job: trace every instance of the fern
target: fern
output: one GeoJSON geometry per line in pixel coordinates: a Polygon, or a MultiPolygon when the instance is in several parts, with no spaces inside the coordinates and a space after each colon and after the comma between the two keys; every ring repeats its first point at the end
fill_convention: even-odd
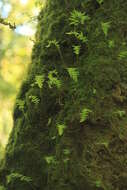
{"type": "Polygon", "coordinates": [[[80,32],[79,34],[78,32],[77,39],[83,42],[84,43],[86,43],[88,41],[87,37],[83,35],[83,32],[80,32]]]}
{"type": "Polygon", "coordinates": [[[70,150],[68,149],[64,149],[63,151],[64,155],[70,155],[70,150]]]}
{"type": "Polygon", "coordinates": [[[62,62],[64,63],[64,60],[61,49],[60,48],[59,42],[55,39],[54,40],[50,40],[48,41],[48,45],[45,47],[50,48],[51,46],[55,46],[60,56],[62,62]]]}
{"type": "Polygon", "coordinates": [[[104,1],[105,0],[97,0],[97,2],[101,5],[104,1]]]}
{"type": "Polygon", "coordinates": [[[102,183],[101,180],[97,180],[96,182],[95,180],[95,184],[97,188],[98,188],[102,187],[102,183]]]}
{"type": "Polygon", "coordinates": [[[51,89],[53,87],[51,86],[56,86],[58,88],[62,87],[61,86],[61,81],[57,78],[58,76],[58,74],[56,70],[52,70],[54,71],[50,71],[48,74],[48,80],[49,78],[48,84],[51,89]]]}
{"type": "Polygon", "coordinates": [[[52,120],[50,117],[48,120],[47,126],[49,126],[51,124],[52,120]]]}
{"type": "Polygon", "coordinates": [[[88,41],[86,36],[83,35],[83,32],[79,32],[81,33],[74,31],[70,31],[72,32],[65,33],[69,35],[74,35],[76,38],[84,43],[86,43],[88,41]]]}
{"type": "Polygon", "coordinates": [[[81,46],[77,45],[73,46],[73,48],[74,54],[78,56],[80,52],[81,46]]]}
{"type": "Polygon", "coordinates": [[[112,40],[110,40],[108,44],[109,48],[113,48],[115,45],[114,41],[112,40]]]}
{"type": "Polygon", "coordinates": [[[70,25],[79,26],[77,25],[82,24],[82,26],[85,22],[86,21],[87,21],[91,18],[89,16],[84,13],[83,13],[79,11],[75,10],[71,12],[71,15],[69,19],[70,23],[70,25]]]}
{"type": "Polygon", "coordinates": [[[45,47],[50,48],[52,46],[54,46],[59,49],[60,47],[59,43],[55,38],[54,40],[50,40],[48,41],[48,45],[45,47]]]}
{"type": "Polygon", "coordinates": [[[0,190],[6,190],[4,186],[0,186],[0,190]]]}
{"type": "Polygon", "coordinates": [[[120,117],[121,118],[126,116],[126,112],[123,110],[116,110],[118,111],[114,112],[115,115],[120,117]]]}
{"type": "Polygon", "coordinates": [[[11,174],[7,176],[7,182],[8,184],[12,182],[13,181],[17,180],[18,179],[23,182],[30,183],[32,182],[32,179],[30,177],[22,175],[23,174],[15,173],[11,173],[11,174]]]}
{"type": "Polygon", "coordinates": [[[24,110],[25,102],[24,100],[18,99],[16,101],[16,105],[18,106],[19,110],[23,111],[24,110]]]}
{"type": "Polygon", "coordinates": [[[127,58],[127,50],[123,50],[125,51],[121,51],[119,54],[119,58],[122,59],[127,58]]]}
{"type": "Polygon", "coordinates": [[[66,125],[64,124],[57,124],[57,127],[56,125],[58,132],[59,136],[62,136],[65,129],[66,129],[66,125]]]}
{"type": "Polygon", "coordinates": [[[69,74],[72,79],[76,82],[78,81],[79,71],[78,72],[77,68],[67,68],[69,74]]]}
{"type": "Polygon", "coordinates": [[[36,96],[30,95],[29,98],[31,101],[33,103],[37,105],[40,101],[40,99],[36,96]]]}
{"type": "Polygon", "coordinates": [[[45,160],[47,163],[48,164],[54,164],[56,160],[55,160],[54,156],[45,156],[45,160]]]}
{"type": "Polygon", "coordinates": [[[81,123],[85,121],[86,121],[86,120],[88,117],[89,113],[93,112],[89,109],[85,108],[81,111],[80,116],[80,121],[81,123]]]}
{"type": "Polygon", "coordinates": [[[43,87],[44,77],[44,75],[36,75],[35,78],[35,84],[37,84],[40,89],[43,87]]]}
{"type": "Polygon", "coordinates": [[[110,26],[110,22],[102,22],[101,25],[103,31],[106,37],[108,34],[108,33],[110,26]]]}

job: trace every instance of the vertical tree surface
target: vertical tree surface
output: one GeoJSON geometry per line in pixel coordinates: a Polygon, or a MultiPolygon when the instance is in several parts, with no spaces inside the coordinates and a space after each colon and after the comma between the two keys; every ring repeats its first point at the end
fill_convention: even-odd
{"type": "Polygon", "coordinates": [[[1,189],[14,190],[86,190],[92,190],[96,189],[109,190],[123,190],[127,189],[127,120],[126,116],[127,108],[127,26],[127,0],[121,0],[47,0],[45,7],[41,12],[38,21],[39,21],[35,44],[33,50],[31,63],[27,78],[24,82],[22,86],[15,105],[14,114],[14,125],[6,150],[6,154],[1,167],[0,177],[1,189]]]}

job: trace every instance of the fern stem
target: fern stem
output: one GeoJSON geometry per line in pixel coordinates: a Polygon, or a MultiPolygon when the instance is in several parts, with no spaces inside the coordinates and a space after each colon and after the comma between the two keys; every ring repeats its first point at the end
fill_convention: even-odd
{"type": "Polygon", "coordinates": [[[62,63],[65,64],[65,62],[61,51],[60,48],[57,47],[58,52],[60,56],[62,63]]]}

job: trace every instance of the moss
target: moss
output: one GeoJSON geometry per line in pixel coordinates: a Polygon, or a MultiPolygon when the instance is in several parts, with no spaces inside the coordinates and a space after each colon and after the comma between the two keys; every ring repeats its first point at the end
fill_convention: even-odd
{"type": "Polygon", "coordinates": [[[0,172],[0,183],[8,189],[23,189],[25,190],[33,188],[23,182],[7,183],[6,178],[13,173],[17,173],[31,178],[35,189],[42,190],[42,189],[49,190],[55,189],[62,190],[82,190],[86,189],[91,190],[102,189],[119,190],[127,188],[127,156],[126,151],[127,147],[126,140],[127,131],[126,127],[127,121],[126,117],[123,113],[127,114],[127,82],[126,45],[127,41],[126,28],[127,3],[123,0],[111,0],[104,1],[101,5],[96,1],[92,0],[86,1],[76,0],[68,2],[65,0],[47,0],[45,8],[41,11],[38,21],[38,28],[36,36],[36,42],[33,49],[32,56],[32,62],[30,66],[27,79],[24,82],[17,98],[23,100],[25,103],[23,112],[16,104],[14,111],[14,127],[10,136],[6,151],[5,159],[0,172]],[[90,19],[85,25],[78,28],[78,30],[83,30],[88,40],[87,44],[82,44],[72,37],[68,36],[66,33],[74,29],[69,23],[69,17],[73,9],[84,11],[89,15],[90,19]],[[48,73],[55,69],[58,73],[58,77],[62,82],[61,89],[54,86],[51,89],[48,84],[48,73]],[[78,82],[76,83],[70,77],[67,71],[67,67],[75,67],[79,73],[78,82]],[[32,85],[35,80],[36,75],[45,75],[45,80],[42,88],[32,85]],[[46,47],[49,40],[57,40],[60,45],[60,50],[64,59],[62,60],[57,48],[53,46],[49,48],[46,47]],[[80,123],[80,112],[85,108],[92,110],[85,122],[80,123]],[[72,45],[81,45],[81,51],[78,58],[78,65],[76,62],[76,56],[74,55],[72,45]],[[66,124],[66,128],[63,135],[59,136],[56,126],[58,124],[66,124]],[[111,23],[106,34],[101,23],[111,23]],[[30,96],[38,97],[39,101],[37,104],[31,101],[30,96]],[[50,163],[47,163],[45,158],[48,156],[54,160],[50,163]]]}

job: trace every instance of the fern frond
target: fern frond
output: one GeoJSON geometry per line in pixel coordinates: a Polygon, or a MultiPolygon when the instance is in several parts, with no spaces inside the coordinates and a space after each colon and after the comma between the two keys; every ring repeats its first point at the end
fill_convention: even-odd
{"type": "Polygon", "coordinates": [[[57,86],[55,87],[60,88],[62,84],[61,83],[61,82],[58,78],[58,74],[56,70],[52,70],[54,71],[50,71],[48,74],[48,80],[49,78],[48,84],[51,89],[52,87],[53,86],[57,86]]]}
{"type": "Polygon", "coordinates": [[[106,37],[108,34],[108,33],[111,23],[109,22],[102,22],[101,25],[103,31],[106,37]]]}
{"type": "Polygon", "coordinates": [[[43,87],[44,77],[45,79],[44,75],[36,75],[35,78],[35,84],[37,84],[39,88],[42,88],[43,87]]]}
{"type": "Polygon", "coordinates": [[[73,49],[75,55],[79,55],[81,47],[80,45],[75,45],[74,44],[73,49]]]}
{"type": "Polygon", "coordinates": [[[62,136],[64,131],[65,130],[67,126],[64,124],[57,124],[57,127],[56,125],[58,132],[59,136],[62,136]]]}
{"type": "Polygon", "coordinates": [[[77,25],[82,24],[82,26],[85,22],[86,21],[90,19],[90,17],[88,15],[87,16],[85,12],[83,13],[79,11],[75,10],[71,12],[71,15],[69,19],[70,23],[70,25],[79,26],[77,25]]]}
{"type": "Polygon", "coordinates": [[[40,99],[36,96],[30,95],[29,98],[31,101],[33,103],[37,105],[40,101],[40,99]]]}
{"type": "Polygon", "coordinates": [[[71,78],[76,82],[78,81],[79,71],[78,72],[77,68],[67,68],[67,70],[71,78]]]}
{"type": "Polygon", "coordinates": [[[89,113],[93,112],[89,109],[85,108],[81,111],[80,116],[80,123],[84,122],[84,120],[85,122],[88,117],[89,113]]]}

